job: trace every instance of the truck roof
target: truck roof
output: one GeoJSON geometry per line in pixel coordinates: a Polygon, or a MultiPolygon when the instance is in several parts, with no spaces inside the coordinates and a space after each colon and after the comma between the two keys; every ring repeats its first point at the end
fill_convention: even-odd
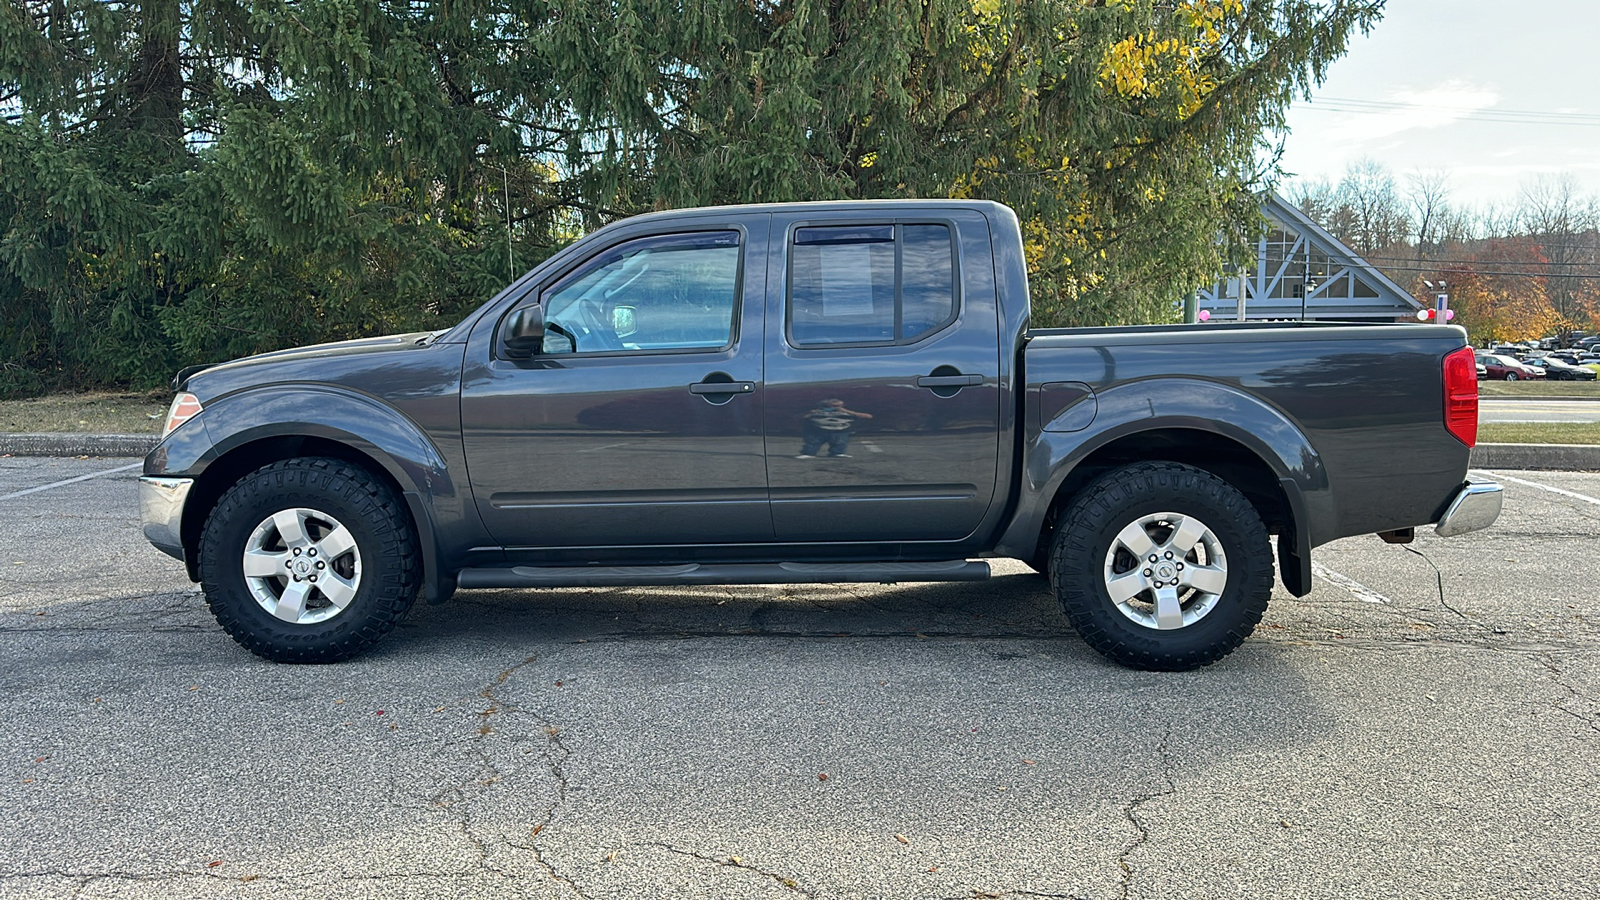
{"type": "Polygon", "coordinates": [[[811,213],[819,215],[831,215],[861,211],[880,212],[884,210],[920,208],[931,206],[971,209],[990,215],[1002,212],[1014,215],[1004,204],[988,200],[945,198],[925,198],[921,199],[882,199],[815,201],[776,203],[740,204],[704,207],[687,207],[650,212],[608,223],[607,228],[624,223],[641,223],[663,218],[682,218],[690,216],[720,216],[748,212],[791,213],[811,213]]]}

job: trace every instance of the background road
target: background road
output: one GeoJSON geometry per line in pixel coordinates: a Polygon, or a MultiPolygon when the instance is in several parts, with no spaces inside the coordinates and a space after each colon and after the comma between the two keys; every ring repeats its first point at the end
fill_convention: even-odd
{"type": "Polygon", "coordinates": [[[1139,674],[1106,664],[1071,633],[1039,579],[1006,562],[1003,576],[982,584],[464,592],[445,607],[422,607],[367,658],[335,666],[278,666],[250,657],[219,631],[179,566],[138,536],[134,481],[126,460],[0,459],[0,826],[0,898],[21,897],[1040,897],[1418,897],[1596,896],[1600,858],[1600,621],[1593,567],[1600,526],[1600,475],[1506,472],[1507,509],[1494,530],[1447,541],[1422,533],[1413,552],[1366,537],[1319,548],[1316,591],[1299,601],[1278,590],[1261,629],[1231,658],[1194,674],[1139,674]]]}

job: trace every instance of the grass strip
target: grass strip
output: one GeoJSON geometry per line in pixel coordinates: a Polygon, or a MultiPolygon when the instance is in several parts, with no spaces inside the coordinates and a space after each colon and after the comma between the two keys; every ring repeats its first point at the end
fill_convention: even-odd
{"type": "Polygon", "coordinates": [[[171,398],[170,392],[163,390],[143,393],[117,393],[107,392],[47,395],[35,398],[0,401],[0,432],[137,434],[158,433],[171,398]]]}
{"type": "Polygon", "coordinates": [[[1478,443],[1580,444],[1600,444],[1600,423],[1568,423],[1513,422],[1509,423],[1479,423],[1478,443]]]}

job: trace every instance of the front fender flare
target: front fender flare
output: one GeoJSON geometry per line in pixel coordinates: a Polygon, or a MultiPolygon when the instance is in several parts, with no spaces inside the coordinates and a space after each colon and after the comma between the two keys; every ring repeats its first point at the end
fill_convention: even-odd
{"type": "Polygon", "coordinates": [[[429,601],[447,590],[440,571],[435,511],[439,503],[458,504],[460,492],[441,453],[419,425],[389,405],[364,394],[323,385],[276,385],[261,389],[243,391],[210,401],[196,418],[167,437],[146,457],[144,475],[192,477],[202,482],[213,465],[240,449],[271,439],[318,438],[338,443],[373,461],[397,485],[417,527],[429,601]]]}

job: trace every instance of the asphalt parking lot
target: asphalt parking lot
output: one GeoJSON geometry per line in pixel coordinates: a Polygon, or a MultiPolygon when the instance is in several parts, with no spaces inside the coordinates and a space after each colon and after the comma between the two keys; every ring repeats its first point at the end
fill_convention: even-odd
{"type": "Polygon", "coordinates": [[[547,897],[551,898],[1434,897],[1592,896],[1600,894],[1600,576],[1600,473],[1506,472],[1507,508],[1494,530],[1447,540],[1422,532],[1413,550],[1359,537],[1318,549],[1316,590],[1299,600],[1278,589],[1263,626],[1235,655],[1202,672],[1134,673],[1106,664],[1072,634],[1040,579],[1007,562],[981,584],[461,592],[448,606],[421,607],[368,657],[338,666],[273,666],[240,650],[217,627],[179,565],[142,541],[130,459],[0,458],[0,859],[0,897],[547,897]]]}

